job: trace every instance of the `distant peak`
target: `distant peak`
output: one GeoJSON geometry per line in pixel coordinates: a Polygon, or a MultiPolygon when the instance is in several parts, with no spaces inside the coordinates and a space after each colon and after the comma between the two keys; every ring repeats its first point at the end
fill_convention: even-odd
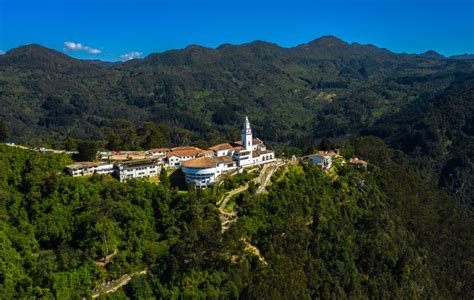
{"type": "Polygon", "coordinates": [[[306,44],[302,45],[302,47],[332,47],[334,46],[345,47],[349,46],[349,44],[342,40],[334,36],[322,36],[306,44]]]}
{"type": "Polygon", "coordinates": [[[214,49],[210,48],[194,44],[191,44],[185,47],[186,50],[212,50],[214,49]]]}
{"type": "Polygon", "coordinates": [[[43,45],[33,44],[29,44],[27,45],[26,45],[11,49],[5,53],[5,57],[25,56],[23,55],[31,56],[41,56],[43,57],[48,56],[46,57],[53,56],[60,56],[71,60],[74,59],[56,50],[42,46],[43,45]]]}
{"type": "Polygon", "coordinates": [[[56,51],[38,44],[28,44],[15,48],[11,49],[5,53],[11,53],[21,52],[38,51],[46,52],[51,51],[56,51]]]}
{"type": "Polygon", "coordinates": [[[93,64],[76,59],[56,50],[36,44],[30,44],[22,46],[10,50],[0,57],[0,63],[18,67],[24,67],[34,69],[53,70],[61,72],[66,72],[71,67],[83,67],[96,68],[93,64]]]}
{"type": "Polygon", "coordinates": [[[242,45],[262,46],[277,46],[276,44],[269,42],[261,40],[255,40],[249,43],[245,44],[242,45]]]}
{"type": "Polygon", "coordinates": [[[437,59],[441,58],[445,58],[444,56],[440,54],[433,50],[429,50],[419,55],[427,58],[433,58],[437,59]]]}
{"type": "Polygon", "coordinates": [[[221,45],[216,48],[217,50],[221,50],[230,48],[249,47],[264,47],[281,48],[277,44],[260,40],[255,40],[250,42],[241,44],[234,44],[226,43],[221,45]]]}

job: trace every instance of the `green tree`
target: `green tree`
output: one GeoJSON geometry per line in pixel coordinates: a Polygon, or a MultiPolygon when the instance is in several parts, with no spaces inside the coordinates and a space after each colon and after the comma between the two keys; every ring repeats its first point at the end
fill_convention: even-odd
{"type": "Polygon", "coordinates": [[[319,146],[319,150],[328,151],[332,149],[333,147],[333,145],[330,139],[326,138],[323,138],[320,143],[319,146]]]}
{"type": "Polygon", "coordinates": [[[64,144],[65,150],[70,151],[76,151],[77,149],[77,141],[74,139],[70,137],[68,137],[64,144]]]}
{"type": "Polygon", "coordinates": [[[77,158],[78,160],[83,161],[95,161],[97,156],[98,146],[97,142],[91,141],[81,141],[77,146],[78,153],[77,158]]]}
{"type": "Polygon", "coordinates": [[[163,167],[161,170],[159,178],[161,183],[166,187],[169,188],[170,184],[170,182],[167,170],[163,167]]]}
{"type": "Polygon", "coordinates": [[[114,133],[113,133],[109,136],[108,141],[105,147],[108,149],[113,151],[118,150],[121,148],[122,142],[118,134],[114,133]]]}
{"type": "Polygon", "coordinates": [[[6,141],[9,137],[9,131],[7,125],[2,121],[0,121],[0,142],[2,142],[6,141]]]}
{"type": "Polygon", "coordinates": [[[107,217],[103,217],[96,223],[95,227],[96,231],[99,235],[102,243],[103,255],[103,261],[106,262],[106,256],[108,255],[110,246],[114,246],[115,240],[115,235],[118,228],[118,224],[113,220],[107,217]]]}

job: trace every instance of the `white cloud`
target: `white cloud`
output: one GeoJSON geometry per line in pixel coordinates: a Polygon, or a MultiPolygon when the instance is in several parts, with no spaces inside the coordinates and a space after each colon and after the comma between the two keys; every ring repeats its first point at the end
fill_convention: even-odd
{"type": "Polygon", "coordinates": [[[141,52],[132,52],[128,53],[125,54],[121,55],[120,56],[121,60],[125,61],[133,59],[138,58],[144,53],[141,52]]]}
{"type": "Polygon", "coordinates": [[[6,52],[4,50],[0,50],[0,55],[4,55],[6,52]]]}
{"type": "Polygon", "coordinates": [[[96,48],[92,48],[88,46],[84,45],[80,43],[76,43],[68,41],[64,42],[64,50],[69,51],[83,51],[90,54],[99,54],[103,51],[101,50],[96,48]]]}

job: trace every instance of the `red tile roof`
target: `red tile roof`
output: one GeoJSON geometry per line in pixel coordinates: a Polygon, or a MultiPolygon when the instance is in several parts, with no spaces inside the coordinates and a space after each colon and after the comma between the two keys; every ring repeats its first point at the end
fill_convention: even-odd
{"type": "Polygon", "coordinates": [[[155,153],[158,152],[167,152],[171,150],[168,148],[155,148],[147,150],[147,152],[155,153]]]}
{"type": "Polygon", "coordinates": [[[216,161],[211,157],[201,157],[193,159],[181,162],[182,167],[191,168],[211,168],[216,167],[216,161]]]}
{"type": "Polygon", "coordinates": [[[330,150],[331,151],[319,151],[311,155],[308,156],[317,156],[326,157],[328,156],[334,158],[332,157],[336,157],[340,155],[338,154],[334,151],[330,150]]]}
{"type": "Polygon", "coordinates": [[[217,151],[225,150],[229,150],[234,148],[234,146],[233,146],[229,143],[224,143],[220,144],[213,146],[208,149],[212,150],[217,151]]]}
{"type": "Polygon", "coordinates": [[[171,148],[171,151],[175,151],[190,150],[203,150],[201,149],[196,147],[190,146],[181,146],[177,147],[171,148]]]}
{"type": "Polygon", "coordinates": [[[363,165],[367,164],[367,162],[356,157],[354,158],[352,158],[348,161],[352,164],[358,164],[363,165]]]}
{"type": "Polygon", "coordinates": [[[262,150],[260,151],[254,151],[252,152],[252,156],[253,158],[258,157],[261,155],[272,153],[274,152],[271,150],[262,150]]]}
{"type": "Polygon", "coordinates": [[[236,162],[229,156],[221,156],[219,157],[214,157],[213,159],[218,163],[222,163],[227,164],[236,162]]]}
{"type": "Polygon", "coordinates": [[[176,156],[181,157],[192,156],[196,156],[205,155],[202,153],[205,153],[204,150],[196,149],[191,149],[187,150],[179,150],[167,152],[166,155],[167,157],[176,156]]]}

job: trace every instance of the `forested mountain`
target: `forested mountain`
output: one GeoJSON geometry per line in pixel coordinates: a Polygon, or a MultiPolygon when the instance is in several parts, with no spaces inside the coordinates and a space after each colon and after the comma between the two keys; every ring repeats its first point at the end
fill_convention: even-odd
{"type": "Polygon", "coordinates": [[[471,299],[474,295],[472,281],[474,274],[474,219],[471,213],[442,191],[426,186],[409,164],[409,159],[399,151],[389,149],[377,138],[354,139],[345,149],[372,161],[368,172],[357,170],[348,165],[337,167],[332,176],[309,164],[294,165],[276,173],[267,194],[255,194],[255,189],[250,189],[238,197],[239,220],[222,234],[215,203],[219,196],[217,189],[180,192],[170,188],[167,177],[162,175],[160,184],[134,180],[123,183],[102,174],[86,178],[73,178],[60,173],[71,158],[62,155],[41,153],[0,145],[0,296],[5,299],[32,298],[76,299],[90,297],[94,286],[146,268],[147,274],[133,278],[127,286],[104,298],[119,299],[151,299],[209,298],[222,299],[281,299],[408,298],[471,299]],[[106,266],[100,264],[102,256],[115,251],[116,255],[106,266]],[[249,250],[249,245],[259,250],[260,256],[249,250]]]}
{"type": "Polygon", "coordinates": [[[31,144],[61,144],[69,137],[73,138],[102,140],[103,144],[122,149],[194,143],[203,147],[238,137],[239,124],[245,114],[251,119],[255,133],[273,147],[283,151],[311,150],[324,136],[340,139],[369,133],[384,138],[387,143],[411,155],[420,172],[429,182],[446,188],[463,203],[473,207],[472,178],[472,94],[474,63],[468,56],[445,58],[432,51],[419,55],[398,54],[371,45],[349,44],[334,37],[324,37],[290,49],[260,41],[239,45],[225,44],[214,49],[196,46],[154,54],[124,63],[108,64],[74,59],[56,51],[35,44],[11,50],[0,57],[0,118],[6,122],[11,134],[11,140],[31,144]]]}

